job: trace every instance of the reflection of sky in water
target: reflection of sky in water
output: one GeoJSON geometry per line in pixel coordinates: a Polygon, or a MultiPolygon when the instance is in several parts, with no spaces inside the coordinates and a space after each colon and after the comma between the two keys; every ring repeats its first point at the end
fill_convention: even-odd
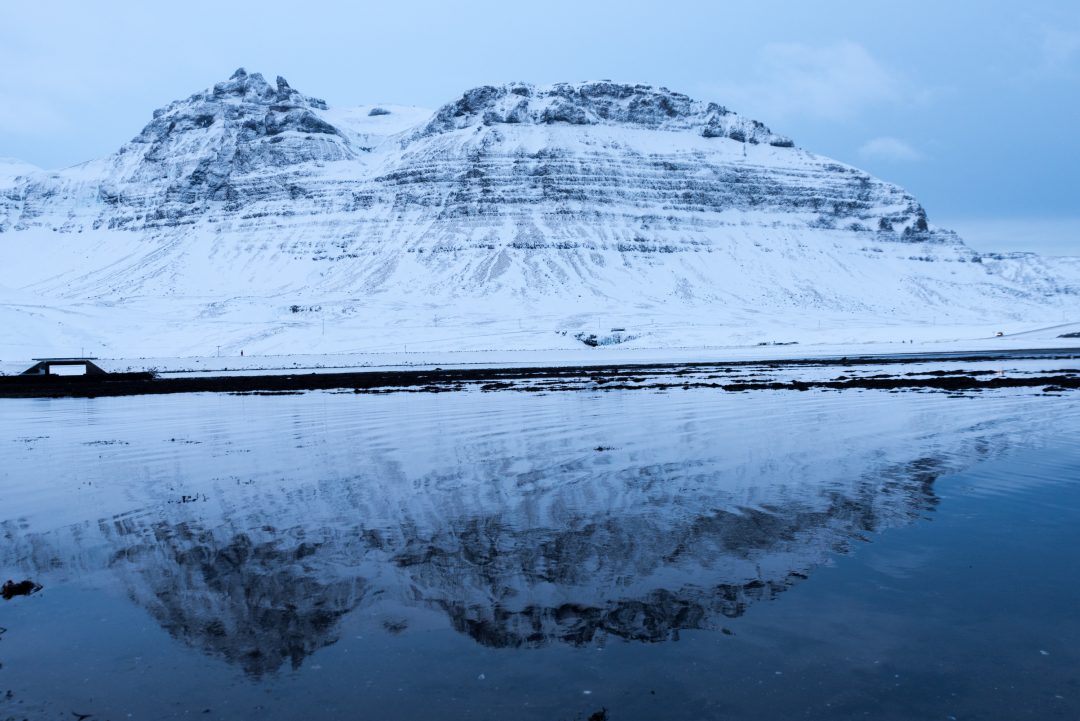
{"type": "MultiPolygon", "coordinates": [[[[170,664],[225,664],[228,672],[189,671],[209,700],[283,688],[285,673],[308,679],[291,693],[319,686],[308,674],[352,678],[351,673],[410,675],[428,659],[501,653],[493,666],[560,661],[588,676],[581,652],[619,657],[624,681],[657,662],[680,664],[680,651],[712,639],[732,644],[754,618],[801,606],[786,589],[811,587],[839,555],[885,531],[938,515],[938,478],[981,462],[1044,447],[1066,428],[1075,436],[1077,412],[1071,400],[1010,393],[958,400],[935,394],[724,394],[682,391],[670,393],[520,395],[471,393],[361,397],[323,393],[278,397],[196,396],[7,402],[2,527],[1,570],[45,583],[45,592],[0,610],[7,626],[40,636],[56,617],[102,616],[102,628],[71,631],[90,644],[60,654],[19,646],[22,665],[5,664],[1,684],[35,686],[26,674],[37,662],[59,683],[81,663],[113,678],[159,677],[170,664]],[[126,648],[142,644],[158,668],[125,667],[126,648]],[[373,649],[386,656],[380,673],[371,669],[373,649]],[[29,615],[18,624],[5,618],[14,609],[29,615]],[[100,635],[118,617],[124,629],[100,635]],[[621,640],[656,643],[611,646],[621,640]],[[229,691],[214,688],[229,676],[229,691]]],[[[899,583],[933,567],[926,550],[915,546],[867,560],[867,573],[899,583]]],[[[1047,484],[1045,468],[984,477],[966,492],[970,498],[1005,497],[1047,484]]],[[[410,680],[416,704],[451,692],[440,673],[410,680]]],[[[536,680],[535,703],[552,703],[551,690],[536,680]]],[[[401,681],[401,675],[380,680],[377,696],[401,681]]],[[[839,615],[814,618],[812,624],[844,622],[839,615]]],[[[702,690],[688,680],[687,699],[702,690]]],[[[559,676],[557,665],[536,674],[559,676]]],[[[758,642],[778,643],[775,631],[758,642]]],[[[15,647],[10,634],[0,652],[15,647]]]]}

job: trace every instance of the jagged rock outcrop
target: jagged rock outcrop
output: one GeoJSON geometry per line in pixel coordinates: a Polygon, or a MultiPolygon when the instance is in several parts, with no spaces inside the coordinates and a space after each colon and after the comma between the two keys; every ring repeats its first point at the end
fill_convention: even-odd
{"type": "MultiPolygon", "coordinates": [[[[305,163],[342,160],[354,157],[356,151],[335,127],[315,114],[327,108],[326,102],[299,94],[280,75],[273,87],[258,73],[248,74],[240,68],[229,80],[215,84],[213,88],[155,111],[153,120],[113,159],[113,173],[100,184],[101,201],[119,210],[142,211],[142,225],[169,224],[191,215],[190,205],[204,211],[207,203],[222,201],[224,210],[236,210],[255,199],[293,192],[280,171],[305,163]],[[266,186],[254,194],[250,184],[237,184],[234,179],[267,171],[266,186]]],[[[122,227],[128,217],[122,215],[108,220],[115,227],[122,227]]]]}
{"type": "Polygon", "coordinates": [[[754,144],[765,143],[778,147],[794,147],[790,139],[773,133],[760,122],[743,118],[718,104],[693,101],[686,95],[646,85],[626,85],[606,81],[578,84],[561,83],[546,88],[520,83],[500,87],[486,86],[467,91],[458,101],[445,105],[417,135],[421,137],[479,125],[510,124],[551,124],[631,126],[657,130],[692,130],[706,138],[726,138],[754,144]]]}

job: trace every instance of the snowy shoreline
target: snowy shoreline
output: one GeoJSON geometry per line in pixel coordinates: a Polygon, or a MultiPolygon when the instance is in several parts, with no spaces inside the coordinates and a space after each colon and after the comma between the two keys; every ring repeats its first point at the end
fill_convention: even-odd
{"type": "Polygon", "coordinates": [[[293,370],[156,373],[119,371],[98,375],[19,375],[0,378],[0,398],[49,398],[206,393],[271,395],[318,391],[368,393],[517,390],[535,392],[713,388],[724,391],[877,389],[882,390],[933,390],[955,393],[1012,388],[1043,387],[1043,393],[1055,394],[1080,388],[1080,369],[1073,367],[1080,356],[1080,349],[1063,348],[986,352],[942,352],[785,359],[543,365],[481,365],[427,368],[415,367],[293,370]]]}

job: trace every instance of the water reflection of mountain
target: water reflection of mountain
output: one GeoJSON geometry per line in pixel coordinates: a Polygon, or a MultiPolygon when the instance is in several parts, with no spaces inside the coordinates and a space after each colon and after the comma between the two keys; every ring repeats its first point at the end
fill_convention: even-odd
{"type": "MultiPolygon", "coordinates": [[[[311,653],[334,642],[338,619],[373,598],[400,608],[415,606],[442,611],[454,628],[482,644],[497,647],[533,647],[555,642],[582,645],[606,636],[638,641],[676,639],[682,629],[720,629],[725,619],[739,616],[756,601],[771,599],[803,578],[828,557],[880,528],[907,522],[935,505],[932,485],[941,462],[924,457],[844,488],[824,486],[815,497],[759,500],[755,507],[705,509],[666,504],[646,506],[618,514],[582,510],[563,527],[532,527],[521,513],[448,518],[442,526],[422,529],[413,523],[377,528],[343,522],[343,518],[361,516],[360,508],[343,508],[336,518],[314,515],[284,529],[249,507],[249,518],[212,526],[193,520],[145,520],[138,516],[100,525],[98,531],[110,553],[105,566],[172,636],[258,675],[299,664],[311,653]]],[[[51,568],[69,562],[61,557],[45,560],[51,568]]],[[[33,539],[39,554],[51,539],[33,539]]]]}
{"type": "Polygon", "coordinates": [[[393,563],[407,570],[411,586],[419,590],[418,599],[445,612],[456,629],[485,645],[499,647],[540,646],[554,641],[581,646],[607,634],[627,640],[653,642],[677,638],[680,630],[722,628],[724,618],[740,617],[753,602],[770,600],[802,579],[832,553],[845,552],[850,544],[881,528],[910,521],[938,503],[932,488],[942,463],[934,458],[920,458],[902,467],[885,469],[883,482],[858,484],[849,495],[834,489],[827,492],[824,507],[793,501],[695,514],[664,508],[664,521],[677,514],[674,524],[644,517],[607,518],[570,530],[547,533],[516,533],[507,523],[473,520],[433,537],[403,539],[405,547],[394,552],[393,563]],[[453,600],[445,589],[463,587],[466,592],[453,600]]]}
{"type": "MultiPolygon", "coordinates": [[[[609,638],[654,642],[677,638],[681,630],[715,629],[804,579],[819,565],[883,528],[905,525],[933,510],[938,476],[968,465],[1009,442],[971,424],[944,436],[922,423],[911,426],[934,442],[913,442],[910,434],[884,439],[863,427],[855,440],[810,430],[801,438],[764,433],[759,448],[719,449],[712,443],[683,443],[671,448],[624,434],[619,450],[602,452],[561,440],[522,449],[520,433],[502,445],[489,438],[477,449],[462,435],[418,466],[408,458],[409,449],[368,448],[362,460],[327,457],[293,479],[266,474],[250,483],[207,484],[206,501],[176,504],[162,489],[134,482],[126,490],[141,510],[38,532],[27,522],[4,521],[0,562],[52,583],[74,582],[93,573],[118,584],[172,636],[257,676],[302,663],[307,656],[336,641],[343,616],[364,609],[355,622],[406,634],[414,622],[438,616],[479,643],[494,647],[535,647],[553,643],[590,644],[609,638]]],[[[207,473],[218,461],[206,454],[190,456],[189,474],[207,473]]],[[[272,458],[273,438],[255,440],[265,455],[272,458]]]]}
{"type": "Polygon", "coordinates": [[[288,662],[296,669],[309,654],[336,641],[335,628],[339,619],[359,604],[366,590],[363,579],[330,577],[319,566],[320,543],[292,542],[270,533],[257,541],[242,532],[223,541],[212,533],[184,523],[175,525],[160,522],[126,535],[113,560],[112,567],[122,573],[131,594],[173,636],[235,664],[254,676],[275,671],[288,662]]]}

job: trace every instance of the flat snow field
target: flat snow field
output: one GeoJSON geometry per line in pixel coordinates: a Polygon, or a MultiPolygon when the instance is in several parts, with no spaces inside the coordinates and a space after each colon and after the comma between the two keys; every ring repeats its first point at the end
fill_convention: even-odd
{"type": "MultiPolygon", "coordinates": [[[[1023,327],[998,338],[984,328],[960,327],[865,328],[863,342],[851,341],[852,330],[804,331],[798,340],[761,341],[753,344],[705,344],[694,347],[647,347],[634,342],[594,347],[575,342],[575,347],[541,349],[439,350],[391,350],[345,353],[202,355],[167,357],[99,357],[96,363],[107,371],[118,372],[153,370],[163,374],[256,374],[396,369],[552,367],[624,364],[693,363],[844,358],[909,355],[914,359],[943,354],[990,354],[1037,350],[1080,351],[1080,337],[1064,338],[1059,336],[1080,332],[1080,323],[1064,323],[1051,326],[1023,327]]],[[[16,375],[31,366],[36,355],[22,347],[18,356],[0,360],[0,375],[16,375]]],[[[84,349],[75,349],[62,355],[82,357],[84,349]]]]}

